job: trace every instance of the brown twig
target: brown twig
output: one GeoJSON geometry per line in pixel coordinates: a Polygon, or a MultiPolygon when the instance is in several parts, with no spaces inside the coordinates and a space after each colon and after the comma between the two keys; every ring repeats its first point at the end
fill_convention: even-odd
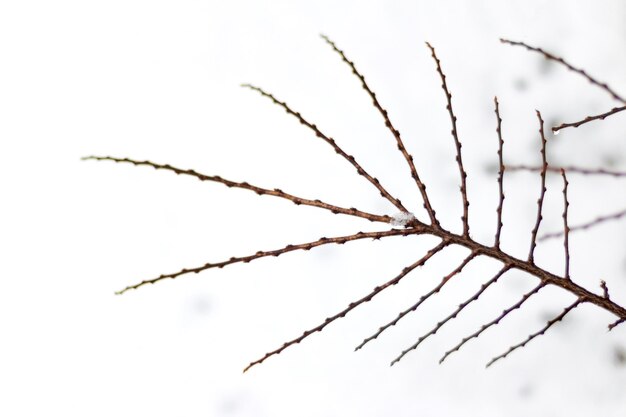
{"type": "MultiPolygon", "coordinates": [[[[589,229],[596,226],[612,220],[618,220],[626,216],[626,209],[614,213],[606,215],[600,216],[591,221],[574,226],[570,227],[569,231],[574,232],[589,229]]],[[[543,241],[554,238],[560,237],[563,235],[563,231],[557,231],[559,232],[548,233],[541,236],[537,241],[543,241]]]]}
{"type": "Polygon", "coordinates": [[[469,217],[468,219],[469,203],[467,193],[467,186],[466,182],[467,176],[463,166],[462,155],[461,151],[462,145],[458,137],[457,127],[456,123],[457,119],[453,111],[452,104],[452,96],[448,89],[446,79],[441,67],[440,61],[437,56],[435,50],[427,41],[426,43],[436,64],[437,70],[442,82],[442,87],[446,97],[447,103],[446,110],[447,108],[451,120],[452,128],[451,132],[456,148],[456,161],[459,169],[461,180],[461,185],[460,189],[463,205],[463,214],[462,218],[463,228],[463,236],[469,236],[469,217]]]}
{"type": "Polygon", "coordinates": [[[612,96],[616,100],[626,104],[626,100],[619,95],[605,83],[599,81],[592,77],[584,70],[574,67],[562,58],[552,54],[540,48],[531,46],[523,42],[513,41],[501,38],[500,41],[503,43],[515,46],[521,46],[530,51],[533,51],[539,53],[549,60],[552,60],[559,63],[574,72],[582,76],[592,84],[597,86],[612,96]]]}
{"type": "Polygon", "coordinates": [[[576,122],[564,123],[558,126],[552,127],[552,131],[556,134],[561,130],[566,128],[571,127],[577,128],[582,125],[596,120],[604,120],[605,118],[620,112],[626,110],[626,105],[621,107],[615,107],[609,111],[598,115],[588,116],[581,120],[576,122]]]}
{"type": "Polygon", "coordinates": [[[523,347],[532,340],[537,337],[544,334],[548,329],[556,323],[562,320],[569,312],[575,308],[585,300],[581,299],[577,299],[575,302],[563,310],[563,312],[554,318],[547,322],[547,323],[542,329],[537,332],[530,335],[522,342],[509,348],[507,351],[500,355],[495,357],[489,361],[486,365],[486,367],[489,367],[497,361],[506,357],[511,353],[516,350],[523,347]]]}
{"type": "MultiPolygon", "coordinates": [[[[572,173],[584,175],[593,175],[610,176],[618,178],[621,177],[626,177],[626,172],[620,171],[607,170],[602,168],[591,169],[572,166],[565,166],[561,167],[549,166],[546,171],[553,173],[559,173],[564,170],[568,173],[572,173]]],[[[518,171],[541,172],[542,167],[523,165],[505,165],[505,171],[518,171]]]]}
{"type": "Polygon", "coordinates": [[[185,175],[197,178],[201,181],[209,181],[223,184],[230,188],[238,188],[252,191],[259,195],[269,195],[285,199],[290,201],[297,205],[304,205],[316,207],[330,211],[335,214],[344,214],[362,218],[375,222],[391,223],[392,217],[385,215],[377,215],[362,211],[355,208],[345,208],[326,203],[319,200],[314,200],[298,197],[278,189],[269,189],[260,187],[244,182],[235,182],[221,177],[202,174],[190,169],[182,169],[174,167],[168,164],[160,164],[149,161],[142,161],[125,158],[120,158],[108,156],[89,156],[81,158],[84,160],[111,161],[119,163],[129,163],[138,166],[145,166],[170,171],[180,175],[185,175]]]}
{"type": "Polygon", "coordinates": [[[503,148],[504,144],[501,127],[502,120],[500,116],[499,107],[499,103],[497,97],[494,97],[495,108],[495,112],[497,119],[497,126],[496,130],[498,137],[498,153],[497,151],[499,162],[498,182],[499,190],[499,201],[497,209],[497,228],[496,230],[494,247],[499,248],[500,246],[500,239],[502,227],[503,227],[502,218],[503,205],[505,197],[503,189],[503,181],[505,169],[503,158],[503,148]]]}
{"type": "Polygon", "coordinates": [[[369,238],[376,240],[386,237],[393,236],[405,236],[415,234],[413,229],[391,229],[391,230],[380,232],[361,232],[351,235],[327,238],[323,237],[317,240],[310,242],[298,244],[291,244],[279,249],[264,251],[259,251],[252,255],[240,257],[232,257],[228,260],[214,263],[207,263],[199,267],[184,269],[174,273],[161,275],[155,278],[142,281],[136,284],[128,286],[115,293],[119,295],[131,289],[136,289],[145,285],[152,284],[167,279],[174,279],[182,275],[193,273],[198,273],[205,270],[216,268],[222,268],[228,265],[239,263],[247,263],[265,257],[273,256],[276,257],[286,253],[299,250],[303,250],[307,251],[316,247],[328,244],[342,244],[353,241],[369,238]]]}
{"type": "Polygon", "coordinates": [[[363,303],[368,302],[374,297],[385,289],[398,283],[413,270],[425,264],[430,258],[443,249],[450,243],[443,239],[439,244],[427,252],[427,254],[420,259],[409,266],[404,268],[401,273],[391,280],[375,288],[370,293],[354,302],[350,303],[347,307],[336,314],[325,319],[323,323],[315,327],[305,331],[302,335],[285,343],[279,348],[267,353],[259,359],[252,362],[242,371],[245,372],[254,366],[263,362],[270,357],[278,354],[290,346],[299,343],[307,337],[316,332],[323,330],[329,324],[338,319],[343,317],[349,312],[363,303]]]}
{"type": "Polygon", "coordinates": [[[369,342],[376,339],[385,331],[391,327],[396,325],[401,319],[411,312],[415,311],[420,305],[433,295],[439,292],[450,279],[461,272],[466,265],[472,260],[480,254],[472,252],[462,262],[457,268],[443,278],[439,285],[425,295],[421,296],[417,302],[407,309],[398,314],[398,315],[395,319],[380,327],[376,333],[371,336],[364,339],[355,349],[355,351],[359,350],[365,346],[369,342]]]}
{"type": "Polygon", "coordinates": [[[351,69],[354,75],[360,80],[362,87],[372,99],[372,103],[382,116],[386,127],[390,130],[396,141],[398,149],[406,160],[411,172],[411,175],[415,182],[422,196],[424,206],[430,218],[432,225],[439,225],[435,212],[431,205],[426,192],[426,186],[420,178],[414,163],[413,156],[409,154],[401,138],[400,133],[394,126],[390,120],[388,113],[380,104],[375,94],[370,88],[366,82],[365,78],[357,69],[354,63],[347,58],[344,52],[336,46],[336,44],[325,35],[320,35],[333,49],[351,69]]]}
{"type": "Polygon", "coordinates": [[[568,217],[568,213],[569,203],[567,195],[568,187],[569,184],[564,170],[562,168],[561,173],[564,185],[563,191],[564,201],[564,209],[562,217],[563,217],[564,225],[563,231],[564,235],[564,242],[565,264],[565,273],[564,278],[570,281],[570,264],[569,241],[569,234],[568,217]]]}
{"type": "Polygon", "coordinates": [[[272,95],[258,87],[248,84],[242,84],[242,87],[251,89],[270,99],[271,101],[280,106],[289,114],[297,118],[299,122],[310,129],[320,138],[327,142],[334,149],[336,153],[340,155],[354,166],[358,174],[364,177],[378,189],[381,195],[389,201],[402,212],[409,212],[402,204],[400,200],[392,196],[382,185],[377,178],[373,177],[366,171],[362,167],[353,156],[348,154],[338,145],[334,139],[322,133],[316,125],[308,122],[301,114],[291,109],[286,103],[279,100],[272,95]]]}
{"type": "Polygon", "coordinates": [[[536,111],[540,126],[539,131],[541,139],[541,155],[542,159],[541,182],[541,187],[540,196],[537,202],[538,208],[535,225],[531,233],[531,242],[528,260],[530,263],[534,263],[534,252],[536,244],[537,235],[542,218],[543,218],[542,213],[543,204],[546,191],[546,174],[548,166],[546,154],[546,143],[547,143],[544,132],[544,122],[539,111],[536,111]]]}

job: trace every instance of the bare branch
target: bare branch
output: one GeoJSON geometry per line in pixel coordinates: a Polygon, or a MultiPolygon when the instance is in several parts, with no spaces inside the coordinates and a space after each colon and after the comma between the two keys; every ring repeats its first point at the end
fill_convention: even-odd
{"type": "Polygon", "coordinates": [[[132,289],[136,289],[145,285],[152,284],[167,279],[174,279],[182,275],[193,273],[198,273],[205,270],[216,268],[222,268],[228,265],[239,263],[245,263],[265,257],[273,256],[276,257],[286,253],[298,250],[309,250],[316,247],[332,243],[339,244],[367,238],[378,239],[391,236],[405,236],[415,234],[415,229],[391,229],[391,230],[379,232],[361,232],[351,235],[327,238],[323,237],[315,241],[299,244],[291,244],[279,249],[267,251],[259,251],[252,255],[240,257],[232,257],[228,260],[214,263],[207,263],[201,266],[195,268],[183,269],[174,273],[161,275],[153,279],[145,280],[133,285],[127,287],[122,290],[117,292],[118,295],[132,289]]]}
{"type": "MultiPolygon", "coordinates": [[[[295,196],[278,189],[266,189],[244,182],[238,182],[166,165],[123,158],[91,156],[82,159],[106,160],[147,166],[193,177],[200,180],[220,183],[229,187],[249,190],[261,195],[270,195],[288,200],[297,205],[308,205],[329,211],[403,227],[379,232],[358,233],[351,235],[327,238],[323,237],[315,241],[287,246],[274,250],[257,252],[252,255],[231,258],[225,261],[213,263],[160,276],[125,288],[120,293],[162,280],[238,263],[247,263],[263,257],[276,256],[297,250],[306,250],[332,243],[340,244],[366,238],[379,239],[391,236],[429,235],[442,240],[419,260],[408,266],[398,275],[319,324],[248,365],[245,371],[316,333],[391,286],[396,284],[413,270],[423,265],[434,255],[450,245],[459,245],[469,250],[470,254],[456,269],[443,278],[439,284],[393,320],[380,328],[374,335],[364,340],[356,349],[361,348],[417,308],[430,297],[440,292],[444,285],[477,256],[486,256],[504,265],[498,273],[481,286],[479,290],[396,358],[392,363],[396,363],[454,318],[509,270],[516,269],[539,279],[540,283],[513,305],[505,310],[495,319],[482,326],[442,356],[440,363],[470,340],[478,337],[482,332],[498,323],[547,285],[553,285],[576,296],[577,301],[539,331],[490,362],[488,366],[511,353],[545,331],[579,304],[585,301],[616,315],[617,320],[608,326],[610,330],[626,321],[626,308],[611,300],[606,282],[601,281],[602,296],[577,284],[570,279],[569,231],[587,229],[601,223],[626,216],[626,210],[598,218],[591,222],[570,228],[568,216],[568,183],[566,171],[588,175],[610,175],[616,177],[626,177],[626,173],[599,169],[595,170],[572,167],[555,168],[548,166],[546,151],[547,144],[542,116],[537,110],[540,127],[542,165],[537,168],[525,166],[505,166],[503,160],[502,120],[500,116],[498,99],[494,98],[497,121],[499,171],[498,176],[499,199],[497,211],[497,227],[493,246],[487,246],[471,238],[469,231],[469,203],[467,191],[467,175],[463,165],[461,148],[451,96],[440,62],[433,47],[427,43],[435,61],[447,102],[447,108],[452,124],[452,135],[456,149],[456,160],[461,177],[460,191],[463,205],[463,232],[457,234],[444,229],[438,222],[426,194],[426,186],[421,182],[411,156],[406,149],[398,131],[392,124],[387,113],[354,65],[332,41],[323,36],[357,77],[379,113],[383,116],[386,127],[391,131],[423,198],[424,206],[431,220],[430,224],[420,222],[394,197],[351,156],[338,146],[334,139],[325,135],[313,124],[272,95],[255,86],[243,85],[270,99],[327,143],[375,187],[381,195],[402,212],[393,217],[377,215],[352,208],[346,208],[295,196]],[[536,171],[541,173],[541,192],[537,201],[537,215],[531,235],[530,251],[527,261],[500,250],[504,196],[503,178],[506,169],[536,171]],[[560,172],[563,180],[563,231],[538,237],[546,189],[547,172],[560,172]],[[564,276],[558,276],[534,264],[534,253],[538,240],[564,235],[565,271],[564,276]]],[[[560,58],[520,42],[502,40],[502,42],[525,47],[561,64],[578,73],[625,104],[626,102],[605,84],[598,82],[583,71],[573,67],[560,58]]],[[[556,132],[562,128],[579,126],[592,120],[602,119],[625,109],[618,106],[609,112],[552,128],[556,132]]]]}
{"type": "Polygon", "coordinates": [[[569,202],[567,197],[568,183],[564,169],[560,171],[563,179],[564,185],[563,191],[564,201],[564,211],[562,216],[564,221],[564,226],[563,230],[564,236],[564,242],[565,264],[565,273],[564,278],[570,281],[570,264],[569,241],[569,236],[568,215],[569,202]]]}
{"type": "Polygon", "coordinates": [[[230,188],[238,188],[253,191],[259,195],[269,195],[285,199],[290,201],[297,205],[306,205],[321,208],[330,211],[335,214],[339,213],[362,218],[375,222],[391,223],[392,217],[385,215],[377,215],[362,211],[355,208],[345,208],[325,203],[319,200],[311,200],[295,196],[278,189],[268,189],[252,185],[246,182],[237,182],[226,179],[219,176],[212,176],[199,173],[191,169],[182,169],[171,166],[167,164],[163,165],[148,161],[141,161],[124,158],[119,158],[107,156],[90,156],[81,158],[84,160],[111,161],[118,163],[129,163],[138,166],[148,166],[157,169],[167,170],[175,173],[178,175],[185,175],[194,177],[202,181],[207,181],[220,183],[225,185],[230,188]]]}
{"type": "Polygon", "coordinates": [[[420,297],[419,301],[407,309],[398,314],[396,318],[379,328],[377,332],[371,336],[363,340],[354,350],[357,351],[364,347],[369,342],[377,338],[386,330],[395,325],[404,317],[411,312],[415,311],[421,304],[433,295],[439,292],[446,283],[454,276],[461,272],[464,267],[480,253],[471,252],[456,269],[443,278],[439,285],[426,294],[420,297]]]}
{"type": "MultiPolygon", "coordinates": [[[[602,168],[591,169],[572,166],[565,166],[561,167],[549,166],[546,171],[553,173],[559,173],[564,170],[568,173],[572,173],[584,175],[593,175],[610,176],[618,178],[621,177],[626,177],[626,172],[620,171],[607,170],[602,168]]],[[[505,170],[508,171],[520,171],[541,172],[543,168],[534,166],[522,165],[506,165],[505,170]]]]}
{"type": "Polygon", "coordinates": [[[391,132],[396,140],[398,149],[402,154],[407,162],[411,172],[411,175],[415,182],[421,194],[425,208],[430,218],[432,225],[439,225],[435,212],[431,205],[426,192],[426,187],[420,178],[416,169],[413,158],[406,149],[400,135],[400,132],[394,127],[389,118],[388,113],[380,104],[375,94],[367,84],[365,78],[357,69],[354,63],[348,59],[342,50],[338,48],[334,42],[324,35],[320,36],[340,55],[342,59],[351,69],[354,75],[360,80],[362,87],[371,98],[374,106],[380,113],[384,119],[385,125],[391,132]]]}
{"type": "Polygon", "coordinates": [[[522,342],[509,348],[506,352],[500,355],[495,357],[486,364],[486,368],[490,366],[499,360],[504,358],[514,351],[525,346],[525,345],[538,336],[543,335],[551,326],[560,321],[572,310],[584,301],[583,299],[577,299],[575,302],[563,310],[563,312],[556,317],[549,321],[547,323],[542,329],[537,332],[530,335],[522,342]]]}
{"type": "Polygon", "coordinates": [[[459,169],[461,180],[461,185],[460,189],[463,203],[463,214],[462,218],[463,226],[463,236],[469,237],[469,218],[468,220],[469,203],[467,193],[467,185],[466,183],[467,175],[464,169],[463,164],[461,151],[462,145],[458,137],[457,127],[456,123],[457,119],[453,111],[452,104],[452,96],[448,89],[446,81],[446,77],[443,72],[441,66],[440,61],[437,56],[434,48],[427,42],[425,43],[431,51],[432,56],[436,63],[437,71],[442,81],[442,87],[446,96],[447,104],[446,108],[447,108],[451,121],[452,127],[451,133],[453,137],[457,152],[456,160],[459,169]]]}
{"type": "Polygon", "coordinates": [[[500,239],[502,227],[502,213],[504,200],[505,198],[503,188],[503,180],[505,168],[503,160],[503,148],[504,142],[502,136],[501,126],[502,120],[499,111],[499,103],[497,97],[494,97],[495,108],[495,112],[497,119],[497,127],[496,129],[498,137],[498,153],[497,151],[499,162],[498,182],[499,190],[499,201],[497,209],[497,227],[494,246],[496,248],[500,248],[500,239]]]}
{"type": "Polygon", "coordinates": [[[364,177],[378,189],[382,197],[386,198],[389,201],[402,212],[409,212],[402,204],[400,200],[392,196],[380,183],[378,179],[373,177],[363,169],[353,156],[348,154],[339,147],[334,139],[323,134],[316,125],[310,123],[302,117],[300,113],[294,111],[284,102],[280,101],[271,94],[266,92],[260,88],[249,84],[242,84],[242,87],[251,89],[270,99],[271,101],[280,106],[289,114],[297,118],[299,122],[313,131],[316,135],[318,137],[322,139],[332,146],[336,153],[340,155],[354,166],[358,173],[360,175],[364,177]]]}
{"type": "Polygon", "coordinates": [[[413,270],[425,264],[430,258],[443,249],[450,243],[443,239],[437,246],[428,251],[426,255],[409,266],[404,268],[401,273],[391,280],[375,288],[370,293],[354,302],[350,303],[347,307],[336,314],[325,319],[323,323],[306,331],[300,336],[285,343],[279,348],[267,353],[261,358],[252,362],[242,371],[245,372],[254,366],[263,362],[270,357],[278,354],[287,348],[302,341],[313,333],[322,331],[325,327],[337,319],[342,318],[348,313],[363,303],[368,302],[374,297],[385,289],[398,283],[413,270]]]}
{"type": "Polygon", "coordinates": [[[605,118],[620,112],[626,110],[626,105],[621,107],[615,107],[609,111],[598,115],[588,116],[581,120],[576,122],[564,123],[558,126],[552,127],[552,131],[556,134],[561,130],[566,128],[571,127],[577,128],[582,125],[596,120],[604,120],[605,118]]]}
{"type": "Polygon", "coordinates": [[[451,354],[457,351],[465,344],[469,341],[480,336],[487,329],[497,324],[513,311],[520,308],[526,301],[544,287],[546,283],[542,282],[529,292],[524,295],[517,303],[506,309],[495,319],[488,323],[481,326],[477,331],[461,340],[462,341],[445,353],[439,361],[440,364],[444,362],[451,354]]]}
{"type": "MultiPolygon", "coordinates": [[[[598,217],[591,221],[574,226],[569,229],[570,232],[574,232],[584,230],[586,230],[609,221],[618,220],[626,216],[626,209],[610,214],[598,217]]],[[[560,231],[558,232],[548,233],[541,236],[537,241],[542,241],[562,236],[564,231],[560,231]]]]}
{"type": "Polygon", "coordinates": [[[585,70],[579,69],[566,62],[563,58],[551,54],[540,48],[530,46],[523,42],[512,41],[505,39],[500,39],[501,42],[507,44],[515,46],[521,46],[530,51],[533,51],[539,53],[549,60],[552,60],[559,63],[574,72],[582,76],[592,84],[597,86],[612,96],[616,100],[626,104],[626,100],[619,95],[614,91],[605,83],[599,81],[589,75],[585,70]]]}
{"type": "Polygon", "coordinates": [[[539,132],[541,137],[541,153],[542,159],[541,182],[541,189],[540,196],[537,202],[538,206],[538,210],[536,220],[536,222],[531,234],[531,244],[528,259],[529,263],[534,263],[534,252],[536,244],[537,235],[542,218],[542,210],[544,198],[546,190],[545,181],[546,183],[546,174],[548,166],[546,154],[546,143],[547,143],[544,132],[544,122],[539,111],[536,111],[540,126],[539,132]]]}

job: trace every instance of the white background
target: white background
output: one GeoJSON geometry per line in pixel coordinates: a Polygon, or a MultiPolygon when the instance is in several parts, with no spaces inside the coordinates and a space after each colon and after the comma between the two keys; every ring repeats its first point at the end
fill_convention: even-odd
{"type": "MultiPolygon", "coordinates": [[[[536,164],[539,160],[536,109],[542,110],[548,125],[608,110],[612,99],[578,76],[531,53],[498,43],[499,37],[523,40],[561,55],[626,93],[626,7],[621,1],[470,1],[154,1],[2,1],[0,20],[0,416],[551,416],[626,415],[625,325],[607,334],[612,316],[592,306],[583,306],[544,336],[485,371],[485,362],[536,330],[572,301],[572,296],[551,287],[439,366],[440,355],[536,285],[536,279],[512,272],[460,316],[391,369],[387,363],[470,295],[499,268],[496,262],[478,260],[445,290],[361,352],[351,353],[356,344],[439,282],[467,253],[452,248],[373,301],[303,342],[242,375],[243,366],[385,282],[423,254],[436,240],[424,236],[331,246],[188,276],[115,297],[113,292],[137,281],[184,268],[328,236],[382,229],[378,225],[147,168],[79,160],[90,154],[148,159],[343,205],[388,215],[396,211],[327,145],[269,101],[238,85],[248,81],[272,92],[332,136],[424,220],[419,196],[390,134],[351,71],[317,35],[325,32],[356,62],[402,134],[428,187],[443,225],[459,232],[461,207],[453,145],[443,92],[424,41],[436,46],[453,95],[468,175],[472,237],[488,245],[493,240],[497,194],[495,178],[496,145],[493,95],[500,97],[508,162],[536,164]]],[[[626,229],[623,221],[572,236],[572,277],[597,292],[599,279],[607,279],[616,302],[626,303],[626,229]]],[[[621,115],[549,138],[549,157],[552,163],[626,169],[625,116],[621,115]]],[[[526,256],[539,186],[536,175],[507,175],[503,248],[520,257],[526,256]]],[[[624,180],[571,178],[571,224],[626,207],[624,180]]],[[[560,229],[562,205],[561,182],[557,176],[549,179],[544,231],[560,229]]],[[[559,274],[563,269],[562,242],[553,240],[538,247],[537,263],[559,274]]]]}

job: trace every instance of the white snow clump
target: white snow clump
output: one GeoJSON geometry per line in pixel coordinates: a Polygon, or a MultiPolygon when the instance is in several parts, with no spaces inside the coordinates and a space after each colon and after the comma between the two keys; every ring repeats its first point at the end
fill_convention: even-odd
{"type": "Polygon", "coordinates": [[[410,222],[416,219],[416,218],[413,213],[409,212],[398,212],[392,216],[392,219],[391,224],[394,226],[401,226],[401,227],[405,226],[410,222]]]}

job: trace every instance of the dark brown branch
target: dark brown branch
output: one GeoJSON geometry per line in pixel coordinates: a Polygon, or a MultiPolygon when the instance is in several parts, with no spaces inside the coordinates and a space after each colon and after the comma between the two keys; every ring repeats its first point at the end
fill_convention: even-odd
{"type": "Polygon", "coordinates": [[[131,289],[136,289],[145,285],[152,284],[165,279],[174,279],[182,275],[193,273],[198,273],[205,270],[216,268],[222,268],[228,265],[239,263],[245,263],[265,257],[273,256],[276,257],[289,252],[300,250],[309,250],[316,247],[332,243],[339,244],[367,238],[378,239],[391,236],[405,236],[415,234],[415,230],[411,229],[391,229],[391,230],[379,232],[361,232],[351,235],[327,238],[323,237],[315,241],[299,244],[291,244],[279,249],[267,251],[259,251],[252,255],[240,257],[232,257],[228,260],[215,263],[207,263],[201,266],[195,268],[183,269],[177,272],[169,274],[164,274],[152,279],[142,281],[136,284],[127,287],[115,293],[119,295],[131,289]]]}
{"type": "Polygon", "coordinates": [[[454,347],[446,352],[439,361],[440,364],[444,362],[450,355],[458,350],[469,341],[480,336],[487,329],[497,324],[513,311],[520,308],[524,302],[534,295],[546,285],[543,281],[529,292],[524,295],[517,303],[506,309],[495,319],[488,323],[483,325],[474,333],[464,338],[454,347]]]}
{"type": "MultiPolygon", "coordinates": [[[[626,209],[614,213],[598,217],[591,221],[574,226],[570,227],[569,231],[574,232],[589,229],[593,227],[604,223],[608,221],[614,220],[618,220],[626,216],[626,209]]],[[[563,234],[563,230],[558,232],[548,233],[541,236],[537,241],[542,241],[554,238],[561,237],[563,234]]]]}
{"type": "MultiPolygon", "coordinates": [[[[480,254],[473,252],[451,273],[445,277],[438,286],[425,295],[421,297],[419,301],[401,314],[398,319],[394,320],[394,324],[404,315],[411,311],[415,311],[422,303],[433,295],[439,292],[442,288],[452,277],[456,275],[473,259],[480,254]]],[[[396,363],[400,361],[406,354],[415,349],[425,339],[421,338],[418,341],[408,348],[402,351],[400,355],[395,358],[390,364],[391,367],[396,363]]]]}
{"type": "Polygon", "coordinates": [[[347,58],[344,52],[336,46],[336,44],[325,35],[320,36],[339,54],[342,59],[351,69],[353,73],[360,81],[363,89],[365,90],[372,100],[374,107],[379,111],[383,118],[386,126],[389,129],[396,140],[398,149],[402,154],[407,162],[411,172],[411,175],[415,182],[421,194],[425,208],[430,218],[432,226],[439,224],[426,192],[426,187],[420,178],[414,163],[413,156],[408,153],[401,138],[400,133],[391,122],[387,112],[380,104],[375,93],[371,90],[362,74],[357,69],[354,63],[347,58]]]}
{"type": "Polygon", "coordinates": [[[577,299],[575,302],[563,310],[563,312],[548,322],[542,329],[537,332],[530,335],[522,342],[509,348],[507,351],[500,355],[495,357],[486,364],[486,367],[489,367],[497,361],[506,357],[511,353],[516,350],[523,347],[532,340],[537,337],[544,334],[548,329],[556,323],[562,320],[569,312],[575,308],[585,300],[582,299],[577,299]]]}
{"type": "Polygon", "coordinates": [[[401,273],[391,280],[375,288],[370,293],[354,302],[350,303],[347,307],[336,314],[325,319],[324,322],[315,327],[305,331],[302,335],[285,343],[279,348],[267,353],[261,358],[252,362],[242,371],[245,372],[254,366],[263,362],[270,357],[279,354],[288,347],[299,343],[312,334],[321,331],[328,325],[337,319],[342,318],[348,313],[363,303],[368,302],[374,297],[385,289],[398,283],[413,270],[425,264],[430,258],[443,249],[450,243],[443,239],[437,246],[428,251],[426,255],[409,266],[404,268],[401,273]]]}
{"type": "Polygon", "coordinates": [[[503,226],[502,219],[503,204],[505,198],[503,188],[503,180],[505,168],[503,160],[503,148],[504,142],[502,136],[501,126],[502,120],[499,111],[499,103],[497,97],[494,97],[495,108],[495,112],[497,119],[497,127],[496,129],[498,137],[498,153],[497,151],[499,162],[498,182],[499,190],[499,201],[497,209],[497,229],[496,231],[494,247],[499,248],[500,246],[500,241],[501,231],[503,226]]]}
{"type": "Polygon", "coordinates": [[[446,79],[441,67],[440,61],[437,56],[434,48],[427,42],[425,43],[431,51],[432,56],[436,63],[437,71],[442,81],[442,87],[446,96],[447,103],[446,110],[447,108],[451,120],[452,128],[451,133],[453,137],[456,148],[456,162],[457,162],[461,178],[461,185],[460,189],[463,203],[463,214],[462,218],[463,226],[463,236],[469,237],[469,218],[468,220],[469,203],[467,193],[467,186],[466,182],[467,176],[463,166],[462,155],[461,151],[462,145],[458,137],[457,127],[456,123],[457,119],[453,111],[452,104],[452,96],[448,89],[446,79]]]}
{"type": "Polygon", "coordinates": [[[577,128],[582,125],[596,120],[603,120],[607,117],[620,112],[626,110],[626,105],[621,107],[615,107],[609,111],[601,114],[586,117],[582,120],[576,122],[564,123],[558,126],[552,127],[552,131],[556,134],[561,130],[566,128],[571,127],[577,128]]]}
{"type": "MultiPolygon", "coordinates": [[[[570,166],[557,167],[553,166],[549,166],[547,169],[548,172],[559,173],[564,170],[568,173],[572,173],[584,175],[595,175],[610,176],[618,178],[621,177],[626,177],[626,172],[607,170],[602,168],[592,169],[570,166]]],[[[505,165],[505,171],[518,171],[541,172],[542,167],[523,165],[505,165]]]]}
{"type": "Polygon", "coordinates": [[[513,41],[501,38],[500,41],[503,43],[515,46],[521,46],[530,51],[533,51],[539,53],[549,60],[552,60],[559,63],[574,72],[582,76],[592,84],[597,86],[612,96],[616,100],[626,104],[626,100],[619,95],[614,91],[605,83],[599,81],[592,77],[584,70],[575,67],[568,63],[562,58],[554,55],[540,48],[530,46],[522,42],[513,41]]]}
{"type": "Polygon", "coordinates": [[[568,217],[568,213],[569,203],[567,195],[568,187],[569,184],[566,177],[565,171],[562,168],[561,173],[564,185],[563,191],[564,201],[564,209],[562,217],[563,217],[564,225],[563,231],[564,233],[564,242],[565,264],[565,273],[564,278],[570,280],[570,264],[569,241],[569,234],[568,217]]]}
{"type": "Polygon", "coordinates": [[[536,222],[531,234],[531,244],[528,259],[529,263],[534,263],[534,252],[536,244],[537,235],[542,218],[542,210],[546,189],[546,174],[548,166],[546,154],[546,143],[547,143],[544,132],[544,122],[539,111],[536,111],[540,127],[539,131],[541,139],[541,153],[542,159],[541,182],[541,189],[540,196],[537,202],[538,206],[538,210],[536,220],[536,222]]]}
{"type": "Polygon", "coordinates": [[[439,292],[446,283],[453,277],[462,271],[463,268],[472,260],[480,254],[473,252],[467,256],[457,268],[443,278],[439,285],[438,285],[432,290],[419,298],[418,302],[412,305],[412,306],[398,314],[396,318],[379,328],[377,332],[371,336],[364,339],[354,350],[357,351],[364,347],[369,342],[376,339],[385,331],[391,327],[396,325],[401,319],[411,312],[415,311],[421,304],[433,295],[439,292]]]}
{"type": "Polygon", "coordinates": [[[248,88],[256,91],[276,104],[282,107],[289,114],[297,118],[301,124],[309,128],[320,138],[327,142],[334,149],[336,153],[340,155],[354,166],[358,174],[364,177],[377,188],[381,195],[389,201],[402,212],[409,212],[402,204],[400,200],[392,196],[382,185],[377,178],[373,177],[363,169],[353,156],[348,154],[339,147],[334,139],[323,134],[316,125],[309,122],[303,118],[301,114],[291,109],[286,103],[279,100],[271,94],[266,92],[260,88],[249,84],[242,84],[242,87],[248,88]]]}
{"type": "Polygon", "coordinates": [[[290,201],[297,205],[304,205],[318,207],[332,212],[336,214],[340,213],[366,219],[375,222],[391,223],[392,217],[385,215],[377,215],[362,211],[355,208],[345,208],[325,203],[319,200],[311,200],[295,196],[278,189],[268,189],[252,185],[246,182],[237,182],[226,179],[219,176],[212,176],[199,173],[191,169],[182,169],[171,166],[167,164],[163,165],[148,161],[141,161],[124,158],[119,158],[107,156],[89,156],[81,159],[85,160],[112,161],[119,163],[129,163],[138,166],[148,166],[157,169],[167,170],[175,173],[178,175],[185,175],[194,177],[202,181],[209,181],[223,184],[230,188],[237,188],[249,190],[261,195],[269,195],[285,199],[290,201]]]}
{"type": "Polygon", "coordinates": [[[546,285],[553,285],[563,289],[571,293],[579,298],[585,298],[587,302],[595,305],[621,318],[626,316],[626,309],[610,300],[608,300],[571,281],[566,280],[530,262],[519,259],[491,246],[487,246],[477,242],[469,238],[427,225],[422,224],[414,227],[414,229],[427,234],[449,240],[451,244],[460,245],[472,251],[477,251],[486,256],[503,263],[512,265],[512,268],[525,272],[541,280],[546,285]]]}
{"type": "Polygon", "coordinates": [[[509,266],[505,266],[490,280],[486,283],[482,285],[480,290],[469,299],[459,305],[457,309],[451,314],[441,321],[437,323],[437,325],[428,332],[421,336],[411,347],[404,351],[402,353],[392,364],[400,360],[408,352],[415,349],[424,341],[429,337],[435,334],[449,321],[457,317],[462,310],[473,301],[475,301],[488,287],[494,283],[506,272],[511,268],[509,266]]]}

